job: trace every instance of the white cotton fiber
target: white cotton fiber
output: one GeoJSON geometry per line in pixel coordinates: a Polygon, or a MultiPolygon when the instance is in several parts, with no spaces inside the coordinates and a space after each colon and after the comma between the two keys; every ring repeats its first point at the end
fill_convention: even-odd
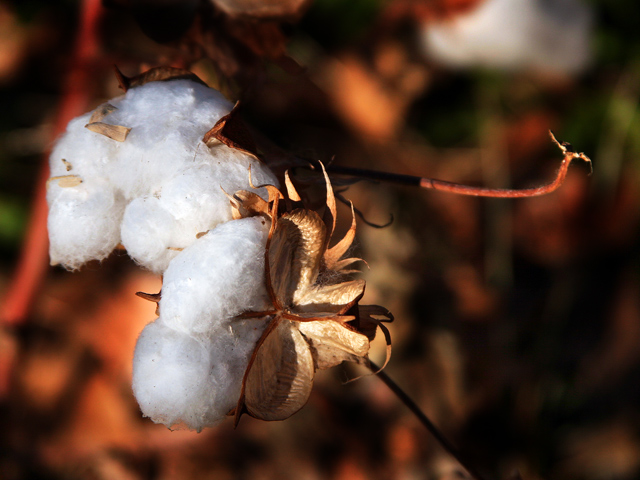
{"type": "Polygon", "coordinates": [[[485,67],[507,69],[532,69],[555,74],[578,74],[587,67],[591,58],[590,42],[591,38],[592,13],[588,6],[580,0],[484,0],[472,11],[458,15],[453,18],[425,25],[423,32],[425,50],[430,57],[452,67],[485,67]]]}
{"type": "Polygon", "coordinates": [[[142,265],[151,266],[155,272],[159,273],[166,269],[171,259],[177,255],[178,250],[171,249],[172,240],[177,228],[177,223],[172,215],[162,207],[159,200],[153,195],[132,200],[126,207],[122,221],[120,236],[123,245],[130,256],[142,265]]]}
{"type": "Polygon", "coordinates": [[[252,217],[222,224],[202,237],[197,242],[177,256],[170,264],[163,277],[162,298],[160,302],[160,311],[163,322],[175,329],[187,333],[210,335],[212,326],[211,319],[220,319],[233,317],[245,311],[265,309],[267,297],[264,276],[264,253],[269,224],[263,217],[252,217]]]}
{"type": "MultiPolygon", "coordinates": [[[[255,184],[277,184],[275,177],[263,163],[239,151],[222,145],[209,148],[202,141],[204,134],[233,107],[219,92],[187,79],[150,83],[130,89],[126,94],[109,102],[115,109],[100,121],[108,124],[124,126],[131,129],[125,140],[121,142],[85,128],[91,117],[91,112],[69,122],[65,135],[59,140],[50,157],[52,177],[73,175],[82,180],[82,186],[93,185],[104,190],[97,196],[118,199],[118,208],[106,209],[106,201],[86,194],[72,194],[72,190],[92,187],[70,186],[66,194],[53,193],[48,196],[51,213],[49,220],[52,259],[71,269],[93,258],[103,259],[119,243],[123,244],[132,258],[141,265],[157,273],[162,273],[176,253],[194,243],[197,235],[231,219],[231,209],[221,187],[231,194],[240,189],[249,189],[249,166],[255,184]],[[105,236],[100,246],[78,248],[77,242],[65,243],[63,232],[68,229],[80,230],[75,234],[78,239],[105,236]],[[82,211],[83,215],[95,208],[94,222],[78,221],[72,216],[82,211]],[[83,195],[90,204],[82,205],[83,195]]],[[[258,189],[257,193],[267,199],[265,189],[258,189]]]]}
{"type": "Polygon", "coordinates": [[[211,404],[211,398],[214,393],[211,387],[211,361],[208,344],[197,340],[188,335],[174,330],[157,321],[146,326],[140,336],[135,348],[133,369],[133,390],[144,415],[150,417],[156,422],[169,426],[180,423],[196,429],[206,421],[211,404]]]}
{"type": "Polygon", "coordinates": [[[62,264],[71,269],[79,268],[83,263],[93,259],[103,260],[120,242],[120,234],[118,222],[125,205],[122,200],[116,198],[113,191],[102,181],[86,182],[72,188],[61,187],[55,180],[50,182],[47,193],[47,198],[50,205],[48,224],[50,243],[50,258],[52,264],[62,264]]]}
{"type": "Polygon", "coordinates": [[[264,255],[268,224],[261,217],[233,221],[220,225],[176,256],[165,273],[160,304],[160,317],[143,330],[135,350],[133,374],[133,390],[144,415],[167,426],[182,425],[198,430],[222,420],[238,401],[242,379],[252,352],[266,325],[266,319],[250,319],[240,320],[233,318],[244,311],[259,310],[266,308],[266,290],[264,282],[264,255]]]}

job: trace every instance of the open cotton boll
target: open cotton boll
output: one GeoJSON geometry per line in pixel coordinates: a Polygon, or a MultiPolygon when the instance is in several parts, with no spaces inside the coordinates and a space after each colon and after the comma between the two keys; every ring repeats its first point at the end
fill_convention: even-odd
{"type": "Polygon", "coordinates": [[[175,80],[166,82],[152,82],[129,90],[123,99],[114,105],[118,108],[104,118],[103,122],[132,128],[125,142],[116,142],[101,135],[103,141],[115,143],[119,154],[113,158],[112,167],[109,172],[112,180],[129,198],[149,193],[186,166],[192,164],[194,156],[202,149],[207,150],[201,141],[206,132],[223,116],[231,110],[232,105],[217,91],[190,80],[175,80]]]}
{"type": "Polygon", "coordinates": [[[208,232],[195,243],[175,257],[165,272],[163,278],[162,297],[159,304],[161,319],[167,325],[182,332],[210,336],[213,330],[220,327],[216,322],[225,321],[229,326],[229,319],[245,311],[265,309],[267,297],[264,275],[264,253],[269,226],[268,222],[262,217],[252,217],[225,223],[208,232]]]}
{"type": "Polygon", "coordinates": [[[242,379],[252,352],[267,323],[267,319],[252,319],[240,320],[233,317],[245,311],[265,308],[266,292],[264,281],[264,253],[269,224],[261,216],[228,222],[207,233],[173,259],[164,275],[159,318],[143,330],[135,349],[133,375],[133,390],[143,412],[155,422],[170,426],[183,424],[192,429],[198,430],[221,421],[236,404],[240,394],[242,379]]]}
{"type": "Polygon", "coordinates": [[[122,199],[118,199],[111,190],[105,187],[104,182],[83,183],[73,187],[61,187],[55,180],[48,185],[47,197],[50,207],[48,219],[48,228],[50,243],[50,258],[52,264],[61,264],[71,269],[79,268],[83,263],[93,259],[102,260],[120,243],[120,219],[125,205],[122,199]]]}
{"type": "Polygon", "coordinates": [[[216,392],[212,389],[211,374],[212,366],[208,342],[203,343],[186,334],[174,330],[157,321],[147,325],[142,332],[136,344],[133,367],[133,391],[144,415],[151,418],[157,423],[162,423],[169,427],[182,422],[191,429],[199,429],[210,420],[208,415],[212,405],[212,398],[216,392]]]}
{"type": "Polygon", "coordinates": [[[213,336],[196,338],[168,327],[159,319],[145,326],[137,342],[134,355],[132,388],[143,414],[157,423],[161,423],[168,427],[181,426],[200,431],[204,427],[212,426],[224,419],[235,406],[240,395],[242,380],[250,355],[265,325],[262,320],[239,321],[236,326],[219,328],[213,336]]]}
{"type": "MultiPolygon", "coordinates": [[[[108,102],[112,107],[100,121],[106,124],[131,128],[123,142],[84,127],[91,121],[91,112],[71,121],[64,136],[59,140],[50,157],[52,177],[71,175],[84,185],[99,181],[106,197],[120,198],[123,204],[108,213],[109,221],[95,222],[95,235],[109,238],[99,246],[76,249],[76,243],[62,243],[63,235],[51,236],[51,256],[67,267],[76,268],[88,260],[107,257],[106,244],[113,248],[121,241],[134,261],[158,274],[163,271],[179,249],[186,248],[196,240],[196,235],[232,218],[230,204],[220,187],[231,193],[243,189],[249,189],[249,166],[255,184],[278,184],[277,180],[267,167],[259,161],[237,150],[221,145],[210,148],[202,142],[203,136],[233,107],[219,92],[190,80],[173,80],[148,83],[128,90],[126,94],[108,102]],[[126,213],[123,219],[125,204],[138,201],[126,213]],[[120,231],[122,237],[114,240],[115,230],[120,231]]],[[[83,194],[52,195],[48,197],[51,210],[56,212],[54,225],[72,230],[75,220],[71,213],[92,208],[96,201],[86,206],[81,205],[83,194]],[[73,205],[62,205],[69,200],[73,205]]],[[[257,193],[267,198],[266,190],[258,188],[257,193]]],[[[105,206],[95,211],[105,214],[105,206]]]]}
{"type": "MultiPolygon", "coordinates": [[[[229,207],[229,200],[223,190],[233,192],[247,187],[249,170],[244,168],[243,162],[233,163],[218,163],[217,158],[214,164],[203,163],[195,167],[188,168],[166,183],[157,195],[134,199],[127,207],[122,222],[122,243],[131,257],[145,267],[156,273],[162,273],[179,250],[183,249],[194,243],[197,234],[212,229],[217,225],[232,220],[232,213],[229,207]]],[[[253,181],[267,180],[263,174],[253,181]]]]}
{"type": "Polygon", "coordinates": [[[556,74],[578,74],[587,67],[591,59],[590,40],[591,35],[592,13],[588,6],[580,0],[483,0],[474,10],[439,22],[430,23],[424,26],[423,33],[424,47],[428,56],[451,67],[485,67],[507,69],[519,69],[528,68],[556,74]]]}

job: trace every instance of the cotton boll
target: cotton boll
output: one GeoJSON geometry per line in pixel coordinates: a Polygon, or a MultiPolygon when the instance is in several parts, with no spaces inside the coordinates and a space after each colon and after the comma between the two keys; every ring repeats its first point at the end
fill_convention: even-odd
{"type": "Polygon", "coordinates": [[[195,339],[188,335],[174,330],[157,321],[147,325],[141,333],[135,348],[133,368],[133,391],[143,413],[157,423],[162,423],[169,427],[182,422],[190,428],[199,429],[207,422],[214,394],[211,382],[211,362],[209,345],[195,339]]]}
{"type": "Polygon", "coordinates": [[[217,91],[188,80],[176,80],[168,82],[154,82],[129,90],[117,109],[105,118],[105,122],[121,125],[131,128],[129,136],[120,146],[115,167],[111,173],[113,182],[123,189],[126,196],[137,196],[145,194],[176,174],[180,169],[190,163],[200,148],[207,148],[200,143],[204,135],[219,119],[230,111],[232,105],[217,91]]]}
{"type": "MultiPolygon", "coordinates": [[[[73,175],[85,183],[100,182],[106,198],[112,196],[131,203],[122,219],[121,242],[135,261],[157,273],[162,273],[176,253],[196,241],[196,235],[232,218],[230,204],[220,187],[231,194],[238,190],[249,189],[249,166],[255,184],[267,183],[277,185],[276,179],[266,166],[254,158],[224,145],[209,148],[201,140],[219,119],[230,111],[232,105],[218,92],[188,79],[162,82],[152,82],[128,90],[126,95],[108,101],[114,108],[100,120],[104,123],[123,126],[131,129],[124,141],[118,141],[84,127],[91,121],[91,112],[70,122],[64,135],[53,150],[50,160],[52,176],[73,175]]],[[[77,267],[90,258],[80,249],[75,260],[76,249],[58,242],[51,252],[53,258],[65,258],[65,264],[77,267]]],[[[110,229],[104,233],[114,247],[120,240],[113,241],[114,226],[110,225],[110,229]]],[[[267,198],[266,189],[257,189],[257,193],[267,198]]],[[[100,259],[109,253],[99,250],[100,259]]]]}
{"type": "Polygon", "coordinates": [[[198,431],[205,427],[214,425],[223,419],[235,407],[240,395],[242,379],[255,344],[265,327],[265,320],[237,321],[238,325],[231,327],[222,325],[221,321],[213,322],[217,327],[214,335],[196,338],[186,333],[177,331],[165,325],[161,318],[146,326],[139,338],[135,349],[133,367],[133,391],[144,415],[168,427],[182,425],[198,431]]]}
{"type": "Polygon", "coordinates": [[[166,269],[170,262],[178,253],[177,246],[172,243],[174,233],[177,229],[177,223],[173,216],[164,208],[155,196],[137,198],[130,202],[124,212],[120,234],[122,243],[131,257],[137,262],[155,273],[161,273],[166,269]]]}
{"type": "Polygon", "coordinates": [[[528,68],[556,74],[576,74],[587,68],[591,57],[590,44],[592,11],[581,0],[484,0],[474,10],[443,21],[430,23],[424,27],[423,36],[425,50],[430,57],[452,67],[475,67],[480,66],[505,69],[517,69],[528,68]]]}
{"type": "Polygon", "coordinates": [[[258,310],[266,306],[266,289],[264,279],[264,254],[269,223],[260,216],[227,222],[217,227],[203,236],[173,259],[164,274],[160,312],[162,320],[165,324],[182,332],[193,334],[210,335],[216,319],[229,319],[245,311],[258,310]]]}
{"type": "Polygon", "coordinates": [[[200,238],[174,258],[164,274],[159,318],[143,330],[135,350],[133,376],[133,390],[144,414],[156,422],[169,426],[181,424],[196,430],[213,425],[225,417],[238,401],[244,373],[256,344],[268,322],[267,318],[242,320],[233,318],[244,311],[266,309],[266,290],[264,282],[264,253],[269,224],[259,216],[224,223],[200,238]]]}
{"type": "Polygon", "coordinates": [[[55,180],[48,184],[47,199],[50,207],[48,221],[48,227],[50,243],[50,256],[52,264],[60,264],[70,269],[77,269],[84,263],[93,259],[102,260],[120,243],[120,222],[123,214],[124,202],[115,196],[111,190],[105,187],[104,182],[85,182],[73,187],[62,188],[55,180]]]}

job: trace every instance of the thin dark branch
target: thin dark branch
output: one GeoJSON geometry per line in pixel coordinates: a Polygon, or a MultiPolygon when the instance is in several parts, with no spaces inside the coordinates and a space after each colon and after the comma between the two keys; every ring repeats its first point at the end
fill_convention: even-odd
{"type": "Polygon", "coordinates": [[[384,224],[377,224],[370,221],[365,218],[363,213],[349,202],[341,193],[336,193],[335,197],[344,204],[352,207],[358,217],[361,218],[364,223],[374,228],[382,229],[387,227],[393,223],[394,219],[393,214],[390,214],[390,218],[388,222],[384,224]]]}
{"type": "Polygon", "coordinates": [[[464,459],[459,451],[444,435],[410,397],[383,371],[379,371],[379,367],[371,361],[369,363],[370,368],[411,411],[447,452],[456,459],[461,466],[468,472],[471,477],[477,480],[486,480],[477,471],[477,470],[464,459]]]}
{"type": "Polygon", "coordinates": [[[407,186],[411,186],[471,196],[502,198],[518,198],[538,196],[550,193],[559,188],[565,180],[570,163],[575,159],[580,159],[586,162],[591,166],[591,160],[583,153],[575,153],[569,143],[557,141],[552,132],[549,132],[552,140],[561,150],[564,157],[554,180],[547,184],[537,187],[522,189],[502,189],[488,188],[464,185],[430,178],[361,169],[330,165],[327,169],[328,173],[339,175],[345,175],[407,186]]]}

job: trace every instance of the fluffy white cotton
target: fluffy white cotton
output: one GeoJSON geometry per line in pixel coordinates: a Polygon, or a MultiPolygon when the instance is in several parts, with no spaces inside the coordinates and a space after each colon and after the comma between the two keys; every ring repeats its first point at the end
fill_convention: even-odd
{"type": "MultiPolygon", "coordinates": [[[[197,235],[231,219],[231,209],[221,187],[230,193],[243,189],[250,189],[248,170],[250,166],[255,184],[277,184],[276,179],[266,166],[249,156],[223,145],[209,148],[201,140],[219,119],[230,111],[231,105],[219,92],[189,80],[160,81],[130,89],[124,96],[109,101],[116,109],[100,120],[104,123],[132,128],[126,139],[120,142],[85,128],[91,112],[69,122],[66,133],[57,144],[50,157],[52,177],[74,175],[84,182],[79,186],[49,188],[48,197],[51,213],[49,219],[52,261],[74,269],[90,259],[102,259],[119,243],[123,244],[132,258],[145,267],[157,273],[162,273],[176,253],[194,242],[197,235]],[[86,240],[101,236],[105,239],[99,245],[81,247],[86,240]],[[89,189],[93,194],[71,191],[89,189]],[[59,188],[70,191],[61,195],[59,188]]],[[[256,191],[266,198],[265,190],[256,191]]]]}
{"type": "Polygon", "coordinates": [[[484,67],[508,69],[531,69],[558,74],[577,74],[588,66],[591,56],[590,41],[591,37],[592,11],[580,0],[485,0],[474,10],[445,21],[430,23],[424,27],[423,36],[425,49],[429,57],[453,67],[484,67]]]}
{"type": "Polygon", "coordinates": [[[133,390],[144,415],[167,426],[182,425],[198,430],[221,421],[236,404],[240,394],[241,382],[251,354],[266,324],[266,319],[237,320],[235,316],[245,311],[264,309],[266,305],[266,288],[264,282],[264,253],[268,228],[267,222],[261,218],[249,218],[225,223],[215,228],[175,257],[164,275],[159,318],[144,329],[136,346],[133,369],[133,390]]]}
{"type": "Polygon", "coordinates": [[[225,223],[204,235],[193,245],[181,253],[173,260],[164,274],[160,310],[163,322],[175,329],[187,333],[211,335],[211,319],[229,318],[238,315],[244,311],[265,309],[267,296],[264,278],[264,253],[269,224],[263,217],[253,217],[225,223]]]}
{"type": "Polygon", "coordinates": [[[210,350],[208,342],[201,342],[188,335],[174,330],[157,321],[146,326],[140,336],[135,348],[133,370],[133,390],[144,415],[150,417],[155,421],[169,426],[180,423],[196,429],[208,419],[214,393],[212,387],[210,350]]]}
{"type": "Polygon", "coordinates": [[[173,238],[177,231],[177,223],[174,217],[162,207],[160,200],[152,195],[140,198],[133,199],[127,206],[124,213],[120,235],[121,241],[130,256],[143,266],[152,266],[153,271],[162,271],[167,268],[170,261],[180,251],[171,248],[173,238]]]}
{"type": "Polygon", "coordinates": [[[111,219],[121,217],[125,206],[124,202],[117,197],[104,181],[96,180],[90,183],[86,182],[72,188],[61,188],[56,181],[50,181],[48,188],[48,195],[50,206],[48,225],[50,244],[50,257],[52,264],[62,264],[70,268],[77,268],[87,261],[94,259],[103,260],[120,242],[120,226],[111,219]]]}

